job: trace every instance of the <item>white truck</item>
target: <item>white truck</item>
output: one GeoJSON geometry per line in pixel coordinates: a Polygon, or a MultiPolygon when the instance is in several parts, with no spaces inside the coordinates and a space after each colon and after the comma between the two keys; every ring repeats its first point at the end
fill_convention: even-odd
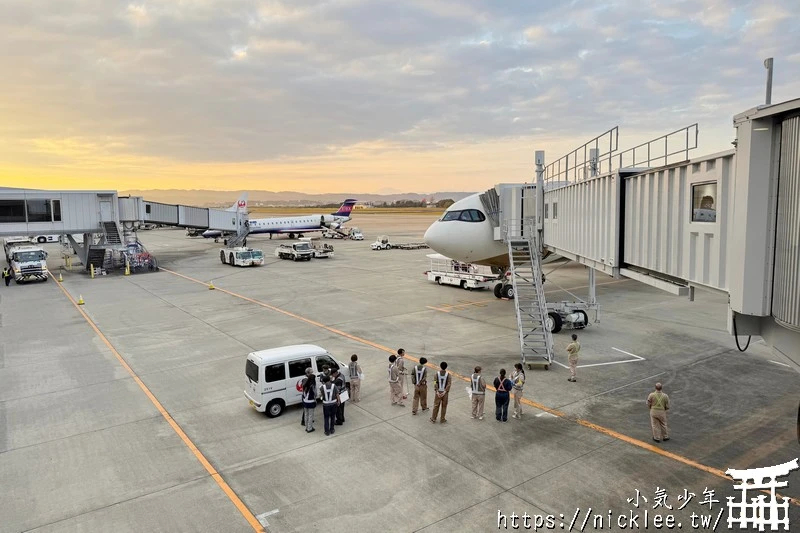
{"type": "Polygon", "coordinates": [[[364,237],[360,229],[356,227],[354,227],[350,230],[349,237],[352,240],[364,240],[364,237]]]}
{"type": "Polygon", "coordinates": [[[334,256],[334,247],[330,244],[320,242],[318,237],[304,237],[299,239],[302,242],[308,242],[311,246],[314,258],[328,258],[334,256]]]}
{"type": "Polygon", "coordinates": [[[224,248],[220,250],[220,259],[223,264],[227,264],[233,266],[260,266],[264,264],[264,255],[262,250],[244,247],[236,247],[232,248],[224,248]]]}
{"type": "Polygon", "coordinates": [[[430,270],[424,273],[430,281],[443,285],[454,285],[466,290],[491,288],[502,280],[502,276],[493,272],[489,266],[475,265],[456,261],[440,254],[428,254],[431,264],[430,270]]]}
{"type": "Polygon", "coordinates": [[[387,250],[392,248],[392,244],[389,241],[388,236],[378,236],[376,241],[371,244],[371,250],[387,250]]]}
{"type": "Polygon", "coordinates": [[[30,242],[30,239],[11,238],[5,240],[4,247],[6,258],[16,283],[33,279],[47,281],[49,274],[46,262],[47,252],[37,245],[30,242]]]}
{"type": "Polygon", "coordinates": [[[304,260],[311,260],[314,254],[314,252],[309,242],[295,242],[290,244],[282,244],[277,247],[275,251],[275,256],[281,259],[291,259],[295,261],[304,260]]]}

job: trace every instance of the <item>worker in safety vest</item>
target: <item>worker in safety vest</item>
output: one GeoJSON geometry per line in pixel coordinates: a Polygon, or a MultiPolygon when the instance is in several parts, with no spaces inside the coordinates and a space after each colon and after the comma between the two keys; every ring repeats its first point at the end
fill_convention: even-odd
{"type": "Polygon", "coordinates": [[[653,435],[653,440],[657,442],[669,440],[668,432],[666,412],[670,407],[668,394],[662,392],[662,385],[660,382],[655,384],[655,391],[650,393],[647,398],[647,405],[650,411],[651,426],[653,435]]]}
{"type": "Polygon", "coordinates": [[[397,358],[394,354],[389,357],[388,375],[388,379],[390,387],[391,405],[395,405],[406,406],[402,401],[402,390],[400,382],[400,373],[396,363],[397,358]]]}
{"type": "Polygon", "coordinates": [[[335,419],[337,407],[339,403],[339,391],[332,381],[330,376],[323,375],[322,380],[323,384],[321,390],[323,405],[324,424],[325,434],[328,435],[335,433],[335,419]]]}
{"type": "Polygon", "coordinates": [[[427,360],[425,357],[421,357],[418,364],[413,367],[412,374],[412,379],[414,386],[414,394],[412,406],[412,414],[416,416],[419,407],[421,406],[421,410],[424,411],[428,410],[427,403],[427,370],[426,366],[427,360]]]}
{"type": "Polygon", "coordinates": [[[450,389],[452,380],[449,374],[446,370],[448,365],[445,361],[440,364],[440,370],[435,373],[433,385],[435,393],[434,400],[434,405],[431,422],[436,423],[437,415],[441,407],[441,418],[440,423],[446,423],[446,413],[450,389]]]}
{"type": "Polygon", "coordinates": [[[472,413],[471,418],[482,420],[484,413],[485,395],[486,385],[485,381],[481,375],[481,366],[476,366],[471,377],[471,395],[472,413]]]}
{"type": "Polygon", "coordinates": [[[362,371],[360,366],[357,361],[358,357],[355,353],[351,357],[351,362],[348,367],[350,379],[350,385],[351,401],[357,404],[360,400],[360,387],[362,371]]]}
{"type": "MultiPolygon", "coordinates": [[[[305,376],[296,386],[298,391],[302,391],[305,385],[308,380],[309,376],[314,376],[312,367],[307,367],[305,371],[305,376]]],[[[304,408],[301,419],[301,425],[306,427],[306,412],[304,408]]],[[[315,386],[315,393],[317,389],[316,384],[316,378],[314,378],[315,386]]]]}
{"type": "Polygon", "coordinates": [[[397,356],[396,363],[400,376],[401,389],[402,395],[403,400],[407,399],[408,395],[408,390],[406,374],[404,363],[405,363],[405,350],[401,347],[397,352],[397,356]]]}
{"type": "MultiPolygon", "coordinates": [[[[334,384],[340,393],[346,389],[346,382],[344,376],[338,368],[333,370],[331,376],[334,384]]],[[[335,425],[342,425],[345,421],[344,412],[345,402],[340,401],[337,406],[335,421],[335,425]]]]}
{"type": "Polygon", "coordinates": [[[316,389],[316,378],[312,372],[303,382],[302,395],[302,403],[303,407],[306,432],[311,432],[315,431],[314,425],[314,414],[317,402],[316,389]]]}
{"type": "Polygon", "coordinates": [[[5,283],[5,286],[9,286],[11,279],[11,270],[8,268],[4,268],[2,274],[3,279],[5,283]]]}

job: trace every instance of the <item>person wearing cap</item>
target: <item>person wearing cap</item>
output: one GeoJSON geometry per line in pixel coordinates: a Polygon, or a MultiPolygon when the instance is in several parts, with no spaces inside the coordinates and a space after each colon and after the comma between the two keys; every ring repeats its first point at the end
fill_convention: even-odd
{"type": "Polygon", "coordinates": [[[396,365],[398,369],[400,376],[401,391],[403,400],[407,399],[408,395],[408,390],[406,378],[406,373],[404,364],[405,362],[405,350],[401,348],[397,350],[397,354],[396,365]]]}
{"type": "Polygon", "coordinates": [[[405,405],[402,400],[402,390],[400,382],[400,373],[396,364],[397,356],[393,354],[389,357],[388,376],[388,380],[390,387],[391,405],[398,405],[404,407],[405,405]]]}
{"type": "Polygon", "coordinates": [[[358,356],[354,353],[351,357],[351,362],[348,367],[348,370],[350,378],[350,383],[351,401],[355,403],[360,402],[360,387],[362,371],[360,366],[358,363],[358,356]]]}
{"type": "Polygon", "coordinates": [[[452,381],[450,374],[446,371],[448,364],[443,361],[440,365],[440,370],[435,373],[433,385],[435,391],[433,412],[430,421],[436,424],[436,418],[441,407],[441,416],[440,423],[446,423],[446,414],[449,397],[449,392],[452,381]]]}
{"type": "MultiPolygon", "coordinates": [[[[334,384],[340,393],[345,390],[346,384],[344,376],[338,368],[332,371],[331,376],[334,384]]],[[[344,412],[345,402],[340,401],[337,406],[335,421],[335,425],[342,425],[345,421],[344,412]]]]}
{"type": "Polygon", "coordinates": [[[476,366],[471,377],[471,395],[472,413],[471,418],[482,420],[484,413],[485,395],[486,385],[485,381],[481,375],[481,366],[476,366]]]}
{"type": "Polygon", "coordinates": [[[651,428],[654,442],[669,441],[666,411],[670,408],[668,395],[662,392],[662,384],[659,382],[655,384],[655,391],[650,393],[647,398],[647,403],[650,413],[651,428]]]}
{"type": "Polygon", "coordinates": [[[427,370],[426,366],[427,360],[425,357],[421,357],[418,364],[413,367],[412,374],[412,378],[414,386],[414,394],[412,406],[412,414],[416,415],[420,406],[422,411],[428,411],[427,400],[427,370]]]}
{"type": "Polygon", "coordinates": [[[334,384],[329,375],[323,375],[322,380],[323,384],[321,388],[321,392],[323,405],[324,427],[326,436],[335,433],[335,420],[337,407],[339,403],[339,390],[334,384]]]}

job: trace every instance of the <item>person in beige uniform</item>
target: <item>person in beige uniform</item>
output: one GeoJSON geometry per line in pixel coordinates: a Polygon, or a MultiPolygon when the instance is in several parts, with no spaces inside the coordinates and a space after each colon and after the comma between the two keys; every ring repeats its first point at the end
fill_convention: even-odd
{"type": "Polygon", "coordinates": [[[655,384],[655,391],[650,393],[647,398],[647,405],[650,411],[650,418],[654,442],[669,441],[666,411],[670,408],[668,395],[662,392],[662,385],[660,382],[655,384]]]}
{"type": "Polygon", "coordinates": [[[426,366],[427,360],[425,357],[421,357],[418,364],[413,367],[412,372],[412,378],[414,386],[414,394],[412,406],[412,414],[416,416],[419,406],[423,412],[424,411],[428,410],[427,401],[427,370],[426,366]]]}
{"type": "Polygon", "coordinates": [[[406,378],[406,373],[404,364],[405,362],[405,351],[402,347],[397,352],[397,356],[396,363],[400,376],[400,380],[402,396],[402,399],[407,399],[408,395],[408,388],[406,378]]]}
{"type": "Polygon", "coordinates": [[[472,400],[472,413],[471,418],[482,420],[484,413],[485,395],[486,385],[485,381],[481,375],[481,366],[476,366],[471,377],[472,390],[471,394],[472,400]]]}
{"type": "Polygon", "coordinates": [[[576,382],[576,371],[578,360],[578,355],[581,347],[576,334],[572,334],[572,342],[568,345],[566,349],[568,353],[568,359],[571,376],[568,381],[572,382],[576,382]]]}
{"type": "Polygon", "coordinates": [[[392,405],[406,406],[402,401],[402,391],[400,381],[400,374],[396,362],[397,358],[394,354],[389,357],[389,365],[388,369],[391,400],[392,405]]]}
{"type": "Polygon", "coordinates": [[[521,400],[523,396],[523,389],[525,381],[525,373],[521,363],[515,363],[515,369],[511,376],[511,380],[513,384],[513,390],[512,392],[514,409],[513,412],[512,417],[516,419],[521,419],[522,413],[521,404],[521,400]]]}
{"type": "Polygon", "coordinates": [[[351,400],[354,404],[360,402],[360,387],[362,371],[360,366],[357,361],[358,357],[355,353],[351,357],[351,362],[348,366],[348,370],[350,378],[350,388],[351,400]]]}
{"type": "Polygon", "coordinates": [[[450,389],[452,380],[446,369],[448,365],[445,361],[440,364],[440,371],[435,372],[433,385],[435,392],[433,413],[430,422],[435,423],[440,407],[441,409],[441,423],[446,423],[446,413],[450,389]]]}

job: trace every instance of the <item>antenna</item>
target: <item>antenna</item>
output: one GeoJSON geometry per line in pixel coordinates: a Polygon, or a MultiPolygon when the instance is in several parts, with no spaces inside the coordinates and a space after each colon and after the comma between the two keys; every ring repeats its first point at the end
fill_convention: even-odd
{"type": "Polygon", "coordinates": [[[767,75],[766,94],[766,105],[771,105],[772,88],[773,70],[773,58],[771,57],[764,60],[764,66],[768,71],[767,75]]]}

